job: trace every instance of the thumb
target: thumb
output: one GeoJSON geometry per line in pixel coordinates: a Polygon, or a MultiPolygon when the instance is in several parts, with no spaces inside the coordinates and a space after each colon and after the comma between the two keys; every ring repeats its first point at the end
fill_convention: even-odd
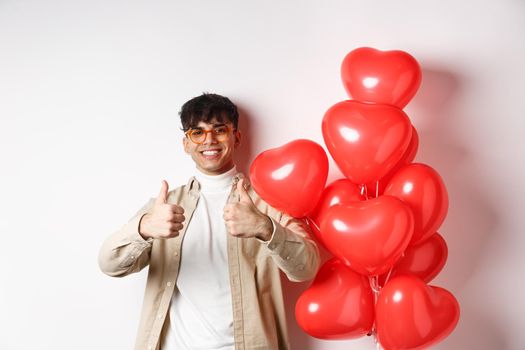
{"type": "Polygon", "coordinates": [[[244,187],[244,179],[240,179],[237,184],[237,188],[239,195],[239,201],[241,202],[248,203],[253,203],[245,188],[244,187]]]}
{"type": "Polygon", "coordinates": [[[164,180],[162,180],[161,190],[160,191],[158,196],[155,201],[156,204],[163,204],[167,203],[168,191],[169,187],[167,182],[164,180]]]}

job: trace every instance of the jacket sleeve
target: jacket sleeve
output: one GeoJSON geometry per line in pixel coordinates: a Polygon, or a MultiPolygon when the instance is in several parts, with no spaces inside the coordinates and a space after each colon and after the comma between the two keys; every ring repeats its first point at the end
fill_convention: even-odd
{"type": "Polygon", "coordinates": [[[151,248],[153,239],[144,240],[138,231],[140,221],[143,217],[153,205],[155,199],[152,199],[143,206],[131,220],[120,229],[111,235],[105,240],[100,249],[98,260],[101,271],[110,276],[115,277],[122,277],[139,271],[149,264],[151,248]]]}
{"type": "Polygon", "coordinates": [[[290,281],[300,282],[312,279],[316,275],[320,262],[320,257],[318,248],[316,244],[310,237],[310,231],[307,225],[302,221],[274,209],[275,213],[271,210],[268,214],[274,225],[274,231],[270,240],[265,243],[273,260],[286,275],[290,281]]]}

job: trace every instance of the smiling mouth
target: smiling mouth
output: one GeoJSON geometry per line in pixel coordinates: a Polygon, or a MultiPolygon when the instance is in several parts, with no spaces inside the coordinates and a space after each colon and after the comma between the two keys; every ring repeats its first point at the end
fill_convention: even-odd
{"type": "Polygon", "coordinates": [[[209,150],[201,151],[200,153],[206,158],[208,158],[212,159],[218,157],[222,150],[216,149],[214,150],[209,150]]]}

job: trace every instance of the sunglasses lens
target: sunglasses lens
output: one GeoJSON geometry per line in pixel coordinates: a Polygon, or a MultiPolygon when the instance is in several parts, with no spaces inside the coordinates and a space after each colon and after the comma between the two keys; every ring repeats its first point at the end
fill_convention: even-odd
{"type": "Polygon", "coordinates": [[[195,129],[190,132],[190,137],[193,142],[197,143],[201,143],[205,140],[206,134],[203,130],[195,129]]]}
{"type": "Polygon", "coordinates": [[[200,129],[194,129],[190,130],[187,134],[193,142],[199,144],[203,143],[206,139],[208,133],[211,133],[216,140],[221,141],[225,141],[229,137],[229,133],[230,129],[226,126],[218,126],[213,129],[208,131],[200,129]]]}

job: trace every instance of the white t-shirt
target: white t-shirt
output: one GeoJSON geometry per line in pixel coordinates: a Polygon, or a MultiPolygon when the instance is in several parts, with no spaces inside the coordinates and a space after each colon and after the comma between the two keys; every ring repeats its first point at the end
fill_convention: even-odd
{"type": "Polygon", "coordinates": [[[181,349],[197,349],[208,350],[213,349],[234,350],[232,302],[228,266],[227,247],[226,243],[227,233],[223,217],[223,210],[231,190],[233,177],[237,172],[235,167],[225,173],[215,176],[206,175],[197,170],[195,177],[201,185],[200,198],[183,239],[180,268],[175,290],[171,302],[169,312],[169,327],[162,345],[162,350],[181,349]]]}

